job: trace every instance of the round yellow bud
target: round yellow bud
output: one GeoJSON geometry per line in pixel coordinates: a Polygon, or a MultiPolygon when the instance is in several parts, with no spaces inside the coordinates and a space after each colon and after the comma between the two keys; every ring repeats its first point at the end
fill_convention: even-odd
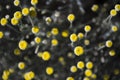
{"type": "Polygon", "coordinates": [[[77,72],[77,67],[75,66],[71,66],[70,71],[73,73],[77,72]]]}
{"type": "Polygon", "coordinates": [[[82,39],[84,36],[84,34],[82,33],[78,33],[78,38],[82,39]]]}
{"type": "Polygon", "coordinates": [[[83,61],[79,61],[77,64],[77,68],[81,69],[85,68],[83,67],[85,66],[83,61]]]}
{"type": "Polygon", "coordinates": [[[14,4],[15,6],[19,6],[20,2],[19,0],[14,0],[14,4]]]}
{"type": "Polygon", "coordinates": [[[46,69],[46,73],[49,75],[52,75],[54,71],[55,70],[51,67],[47,67],[46,69]]]}
{"type": "Polygon", "coordinates": [[[106,47],[110,48],[110,46],[111,48],[113,44],[111,40],[107,40],[109,41],[106,41],[106,47]]]}
{"type": "Polygon", "coordinates": [[[116,26],[112,26],[112,30],[113,32],[117,32],[118,31],[118,27],[116,26]]]}
{"type": "Polygon", "coordinates": [[[34,39],[37,44],[39,44],[41,42],[41,38],[39,37],[37,37],[34,39]]]}
{"type": "Polygon", "coordinates": [[[87,77],[86,77],[82,80],[91,80],[87,77]]]}
{"type": "Polygon", "coordinates": [[[115,6],[115,10],[118,11],[120,11],[120,4],[116,4],[115,6]]]}
{"type": "Polygon", "coordinates": [[[51,57],[50,53],[48,51],[44,51],[42,55],[42,59],[45,61],[48,61],[51,57]]]}
{"type": "Polygon", "coordinates": [[[20,11],[16,11],[14,14],[14,18],[17,19],[21,19],[22,17],[22,13],[20,11]]]}
{"type": "Polygon", "coordinates": [[[0,22],[2,26],[5,26],[7,23],[8,22],[6,18],[2,18],[0,22]]]}
{"type": "Polygon", "coordinates": [[[31,3],[32,5],[36,5],[38,2],[38,0],[31,0],[31,3]]]}
{"type": "Polygon", "coordinates": [[[19,47],[21,50],[25,50],[27,48],[28,44],[25,40],[21,40],[19,43],[19,47]]]}
{"type": "Polygon", "coordinates": [[[92,74],[91,78],[96,79],[97,77],[97,75],[96,74],[92,74]]]}
{"type": "Polygon", "coordinates": [[[27,8],[23,8],[22,10],[22,14],[25,16],[27,16],[29,13],[29,9],[27,8]]]}
{"type": "Polygon", "coordinates": [[[67,77],[67,79],[65,80],[74,80],[74,78],[72,77],[67,77]]]}
{"type": "Polygon", "coordinates": [[[86,25],[84,29],[85,31],[86,32],[92,31],[91,30],[91,26],[90,25],[86,25]]]}
{"type": "Polygon", "coordinates": [[[39,27],[35,26],[33,27],[32,28],[32,33],[37,34],[39,31],[40,30],[39,27]]]}
{"type": "Polygon", "coordinates": [[[62,37],[66,37],[65,38],[69,36],[69,35],[68,31],[63,31],[62,33],[62,37]]]}
{"type": "Polygon", "coordinates": [[[109,53],[110,56],[115,56],[116,52],[114,50],[110,50],[109,53]]]}
{"type": "Polygon", "coordinates": [[[116,16],[117,15],[117,11],[114,9],[113,8],[110,12],[111,17],[112,16],[116,16]]]}
{"type": "Polygon", "coordinates": [[[19,62],[18,64],[18,68],[22,70],[25,68],[25,63],[23,62],[19,62]]]}
{"type": "Polygon", "coordinates": [[[86,63],[86,68],[91,69],[93,68],[93,63],[89,61],[89,62],[86,63]]]}
{"type": "Polygon", "coordinates": [[[58,44],[58,40],[57,39],[53,39],[51,42],[52,46],[57,46],[58,44]]]}
{"type": "Polygon", "coordinates": [[[78,56],[82,55],[84,52],[84,48],[82,46],[78,46],[74,48],[74,54],[78,56]]]}
{"type": "Polygon", "coordinates": [[[85,76],[90,77],[92,75],[92,71],[88,69],[86,70],[85,71],[85,76]]]}
{"type": "Polygon", "coordinates": [[[67,18],[69,20],[67,21],[73,22],[75,19],[75,15],[73,14],[69,14],[67,18]]]}
{"type": "Polygon", "coordinates": [[[96,4],[94,4],[91,9],[94,13],[95,12],[98,10],[99,6],[96,4]]]}
{"type": "Polygon", "coordinates": [[[53,35],[58,35],[59,31],[57,28],[53,28],[51,32],[53,35]]]}
{"type": "Polygon", "coordinates": [[[13,25],[17,25],[19,22],[16,18],[12,18],[11,21],[12,26],[13,25]]]}
{"type": "Polygon", "coordinates": [[[0,39],[2,39],[4,35],[4,34],[1,30],[0,32],[0,39]]]}
{"type": "Polygon", "coordinates": [[[70,35],[70,39],[72,42],[76,42],[78,39],[77,35],[73,33],[73,34],[70,35]]]}

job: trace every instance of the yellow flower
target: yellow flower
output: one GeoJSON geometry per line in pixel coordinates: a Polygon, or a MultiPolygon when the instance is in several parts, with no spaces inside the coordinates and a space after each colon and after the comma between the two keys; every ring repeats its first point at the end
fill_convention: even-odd
{"type": "Polygon", "coordinates": [[[85,31],[86,32],[92,31],[91,30],[91,26],[90,25],[86,25],[84,29],[85,31]]]}
{"type": "Polygon", "coordinates": [[[111,40],[107,40],[109,41],[106,41],[106,47],[110,48],[110,46],[111,48],[113,44],[111,40]]]}
{"type": "Polygon", "coordinates": [[[89,62],[86,63],[86,67],[89,69],[92,69],[93,67],[93,63],[89,61],[89,62]]]}
{"type": "Polygon", "coordinates": [[[113,8],[110,12],[111,17],[112,16],[116,16],[117,15],[117,11],[114,9],[113,8]]]}
{"type": "Polygon", "coordinates": [[[22,14],[25,16],[27,16],[29,13],[29,9],[27,8],[23,8],[22,10],[22,14]]]}
{"type": "Polygon", "coordinates": [[[41,38],[40,37],[36,37],[35,40],[35,41],[38,45],[41,41],[41,38]]]}
{"type": "Polygon", "coordinates": [[[57,46],[58,44],[58,40],[57,39],[53,39],[51,42],[52,46],[57,46]]]}
{"type": "Polygon", "coordinates": [[[2,31],[0,31],[0,39],[2,39],[4,35],[2,31]]]}
{"type": "Polygon", "coordinates": [[[74,51],[75,55],[79,56],[83,54],[84,52],[84,48],[82,46],[78,46],[76,47],[75,47],[74,51]]]}
{"type": "Polygon", "coordinates": [[[74,80],[74,78],[72,77],[67,77],[67,79],[65,80],[74,80]]]}
{"type": "Polygon", "coordinates": [[[42,55],[42,59],[45,61],[48,61],[51,57],[50,53],[48,51],[44,51],[42,55]]]}
{"type": "Polygon", "coordinates": [[[55,70],[51,67],[47,67],[46,69],[46,73],[49,75],[52,75],[54,71],[55,70]]]}
{"type": "Polygon", "coordinates": [[[88,69],[86,70],[85,71],[85,76],[90,77],[92,75],[92,71],[88,69]]]}
{"type": "Polygon", "coordinates": [[[83,69],[84,67],[85,66],[83,61],[79,61],[77,64],[77,66],[79,69],[83,69]]]}
{"type": "Polygon", "coordinates": [[[58,35],[59,31],[57,28],[53,28],[51,32],[53,35],[58,35]]]}
{"type": "Polygon", "coordinates": [[[19,47],[21,50],[25,50],[27,48],[28,44],[25,40],[21,40],[19,43],[19,47]]]}
{"type": "Polygon", "coordinates": [[[21,3],[20,2],[19,0],[14,0],[14,5],[17,6],[21,3]]]}
{"type": "Polygon", "coordinates": [[[13,25],[17,25],[19,22],[16,18],[12,18],[11,21],[12,26],[13,25]]]}
{"type": "Polygon", "coordinates": [[[0,22],[2,26],[5,26],[7,23],[8,22],[6,18],[2,18],[0,22]]]}
{"type": "Polygon", "coordinates": [[[39,27],[35,26],[33,27],[32,28],[32,33],[37,34],[39,31],[40,30],[39,27]]]}
{"type": "Polygon", "coordinates": [[[22,70],[23,69],[25,68],[25,63],[23,62],[19,62],[18,64],[18,68],[22,70]]]}
{"type": "Polygon", "coordinates": [[[32,5],[36,5],[38,2],[38,0],[31,0],[31,3],[32,5]]]}
{"type": "Polygon", "coordinates": [[[14,18],[19,19],[23,18],[22,17],[22,13],[20,11],[16,11],[14,14],[14,18]]]}
{"type": "Polygon", "coordinates": [[[75,15],[73,14],[69,14],[67,18],[69,20],[67,21],[73,22],[75,19],[75,15]]]}
{"type": "Polygon", "coordinates": [[[70,35],[70,39],[72,42],[76,42],[78,39],[77,35],[74,33],[70,35]]]}
{"type": "Polygon", "coordinates": [[[77,72],[77,67],[75,66],[71,66],[70,71],[73,73],[77,72]]]}

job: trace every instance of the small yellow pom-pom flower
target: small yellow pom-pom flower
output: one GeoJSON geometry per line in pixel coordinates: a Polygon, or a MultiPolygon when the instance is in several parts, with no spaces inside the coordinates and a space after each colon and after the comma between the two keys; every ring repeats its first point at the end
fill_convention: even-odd
{"type": "Polygon", "coordinates": [[[21,51],[17,48],[15,49],[14,50],[14,54],[16,55],[20,55],[21,51]]]}
{"type": "Polygon", "coordinates": [[[117,15],[117,11],[114,9],[113,8],[110,12],[111,17],[112,16],[116,16],[117,15]]]}
{"type": "Polygon", "coordinates": [[[37,37],[34,39],[37,44],[39,44],[41,42],[41,38],[39,37],[37,37]]]}
{"type": "Polygon", "coordinates": [[[58,35],[59,31],[57,28],[53,28],[51,32],[53,35],[58,35]]]}
{"type": "Polygon", "coordinates": [[[42,58],[44,61],[48,61],[51,57],[50,53],[47,51],[45,51],[44,53],[43,51],[42,58]]]}
{"type": "Polygon", "coordinates": [[[29,9],[27,8],[23,8],[22,10],[22,14],[25,16],[27,16],[29,13],[29,9]]]}
{"type": "Polygon", "coordinates": [[[110,48],[110,46],[111,48],[113,44],[111,40],[107,40],[109,41],[106,41],[106,47],[110,48]]]}
{"type": "Polygon", "coordinates": [[[67,79],[65,80],[74,80],[74,78],[72,77],[67,77],[67,79]]]}
{"type": "Polygon", "coordinates": [[[115,56],[116,52],[114,50],[110,50],[109,53],[110,56],[115,56]]]}
{"type": "Polygon", "coordinates": [[[21,50],[25,50],[27,48],[28,44],[25,40],[21,40],[19,43],[19,47],[21,50]]]}
{"type": "Polygon", "coordinates": [[[120,70],[119,69],[115,69],[114,72],[115,75],[119,75],[120,74],[120,70]]]}
{"type": "Polygon", "coordinates": [[[92,74],[91,78],[96,79],[97,77],[97,75],[96,74],[92,74]]]}
{"type": "Polygon", "coordinates": [[[65,38],[69,36],[69,35],[68,31],[63,31],[62,33],[62,37],[66,37],[65,38]]]}
{"type": "Polygon", "coordinates": [[[84,50],[82,46],[78,46],[74,48],[74,54],[78,56],[82,55],[84,52],[84,50]]]}
{"type": "Polygon", "coordinates": [[[69,14],[67,18],[69,20],[67,21],[73,22],[75,19],[75,15],[73,14],[69,14]]]}
{"type": "Polygon", "coordinates": [[[18,68],[22,70],[25,68],[25,63],[23,62],[19,62],[18,64],[18,68]]]}
{"type": "Polygon", "coordinates": [[[99,6],[96,4],[94,4],[91,9],[94,13],[95,12],[98,10],[99,6]]]}
{"type": "Polygon", "coordinates": [[[53,39],[51,42],[52,46],[57,46],[58,44],[58,40],[57,39],[53,39]]]}
{"type": "Polygon", "coordinates": [[[90,43],[90,41],[88,40],[84,40],[84,44],[86,45],[89,45],[90,43]]]}
{"type": "Polygon", "coordinates": [[[86,63],[86,68],[91,69],[93,68],[93,63],[89,61],[89,62],[86,63]]]}
{"type": "Polygon", "coordinates": [[[91,80],[87,77],[83,77],[85,78],[82,80],[91,80]]]}
{"type": "Polygon", "coordinates": [[[55,70],[51,67],[47,67],[46,69],[46,73],[49,75],[52,75],[54,71],[55,70]]]}
{"type": "Polygon", "coordinates": [[[33,79],[35,77],[35,73],[33,71],[29,71],[31,72],[28,72],[28,75],[30,79],[33,79]]]}
{"type": "Polygon", "coordinates": [[[77,35],[73,33],[73,34],[70,35],[70,39],[72,42],[76,42],[78,39],[77,35]]]}
{"type": "Polygon", "coordinates": [[[120,11],[120,4],[116,4],[115,6],[115,10],[118,11],[120,11]]]}
{"type": "Polygon", "coordinates": [[[7,23],[8,22],[6,18],[2,18],[0,22],[2,26],[5,26],[7,23]]]}
{"type": "Polygon", "coordinates": [[[117,32],[118,31],[118,27],[116,26],[112,26],[112,29],[110,29],[114,32],[117,32]]]}
{"type": "Polygon", "coordinates": [[[82,39],[84,36],[84,34],[82,33],[78,33],[78,38],[82,39]]]}
{"type": "Polygon", "coordinates": [[[79,61],[77,64],[77,68],[81,69],[85,68],[83,67],[85,66],[83,61],[79,61]]]}
{"type": "Polygon", "coordinates": [[[75,66],[71,66],[70,71],[73,73],[77,72],[77,67],[75,66]]]}
{"type": "Polygon", "coordinates": [[[32,28],[32,33],[37,34],[39,31],[40,30],[39,27],[35,26],[33,27],[32,28]]]}
{"type": "Polygon", "coordinates": [[[31,0],[31,3],[32,5],[36,5],[38,2],[38,0],[31,0]]]}
{"type": "Polygon", "coordinates": [[[0,39],[2,39],[4,35],[2,31],[0,31],[0,39]]]}
{"type": "Polygon", "coordinates": [[[85,71],[85,76],[90,77],[92,75],[92,71],[88,69],[86,70],[85,71]]]}
{"type": "Polygon", "coordinates": [[[19,6],[20,2],[19,0],[14,0],[14,4],[15,6],[19,6]]]}
{"type": "Polygon", "coordinates": [[[91,26],[90,25],[86,25],[84,29],[85,31],[86,32],[92,31],[91,30],[91,26]]]}
{"type": "Polygon", "coordinates": [[[11,21],[12,26],[13,25],[17,25],[19,22],[16,18],[12,18],[11,21]]]}
{"type": "Polygon", "coordinates": [[[16,11],[14,14],[14,18],[17,19],[21,19],[22,17],[22,13],[20,11],[16,11]]]}

